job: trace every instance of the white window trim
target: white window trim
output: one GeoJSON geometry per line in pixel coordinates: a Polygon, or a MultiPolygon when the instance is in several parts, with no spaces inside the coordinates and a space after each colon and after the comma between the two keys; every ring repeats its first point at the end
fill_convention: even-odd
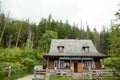
{"type": "Polygon", "coordinates": [[[85,61],[84,66],[86,68],[96,68],[95,62],[93,61],[85,61]]]}
{"type": "Polygon", "coordinates": [[[64,68],[65,67],[64,63],[65,65],[64,61],[54,61],[54,69],[55,67],[58,68],[64,68]],[[60,63],[59,64],[59,62],[60,62],[60,63]]]}

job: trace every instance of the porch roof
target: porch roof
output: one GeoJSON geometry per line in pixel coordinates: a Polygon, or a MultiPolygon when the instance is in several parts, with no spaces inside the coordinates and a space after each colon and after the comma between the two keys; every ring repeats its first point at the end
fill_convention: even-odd
{"type": "Polygon", "coordinates": [[[87,54],[82,55],[84,54],[77,54],[71,53],[70,55],[70,52],[68,56],[68,54],[63,54],[65,53],[61,54],[45,54],[44,56],[45,58],[50,57],[76,57],[87,58],[91,57],[92,58],[105,58],[109,56],[102,54],[89,54],[91,53],[87,54]]]}

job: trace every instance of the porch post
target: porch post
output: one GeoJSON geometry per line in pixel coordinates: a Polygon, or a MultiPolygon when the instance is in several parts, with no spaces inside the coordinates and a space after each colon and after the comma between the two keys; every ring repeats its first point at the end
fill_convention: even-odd
{"type": "Polygon", "coordinates": [[[102,59],[102,66],[101,64],[102,68],[105,68],[104,61],[104,59],[102,59]]]}
{"type": "Polygon", "coordinates": [[[73,67],[71,57],[70,59],[70,68],[72,71],[73,73],[73,67]]]}
{"type": "Polygon", "coordinates": [[[82,57],[81,60],[82,70],[83,72],[83,62],[82,57]]]}
{"type": "Polygon", "coordinates": [[[47,68],[48,70],[49,61],[49,57],[47,57],[47,68]]]}
{"type": "Polygon", "coordinates": [[[72,64],[71,63],[71,57],[70,60],[70,69],[72,64]]]}
{"type": "Polygon", "coordinates": [[[71,56],[70,59],[70,72],[72,76],[73,70],[72,61],[71,60],[71,56]]]}
{"type": "Polygon", "coordinates": [[[91,68],[96,68],[96,64],[93,58],[92,60],[92,64],[91,68]]]}
{"type": "Polygon", "coordinates": [[[104,64],[104,59],[102,60],[103,62],[103,66],[104,64]]]}
{"type": "Polygon", "coordinates": [[[58,67],[60,70],[60,56],[59,58],[58,65],[59,63],[58,67]]]}

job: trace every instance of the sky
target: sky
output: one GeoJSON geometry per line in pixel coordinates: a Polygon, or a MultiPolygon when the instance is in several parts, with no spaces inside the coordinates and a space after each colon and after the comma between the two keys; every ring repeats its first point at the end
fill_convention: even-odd
{"type": "Polygon", "coordinates": [[[24,20],[28,19],[29,17],[30,22],[34,22],[38,24],[40,22],[41,18],[46,18],[51,14],[53,19],[58,20],[63,20],[61,21],[66,22],[67,19],[71,25],[74,23],[78,25],[79,28],[81,26],[81,22],[86,28],[86,24],[87,26],[88,24],[91,29],[96,28],[100,32],[103,26],[103,25],[109,27],[110,25],[111,20],[115,19],[115,15],[114,17],[115,12],[119,9],[118,3],[120,3],[120,0],[1,0],[2,4],[2,9],[3,9],[5,14],[8,14],[9,10],[10,12],[10,17],[17,19],[24,20]]]}

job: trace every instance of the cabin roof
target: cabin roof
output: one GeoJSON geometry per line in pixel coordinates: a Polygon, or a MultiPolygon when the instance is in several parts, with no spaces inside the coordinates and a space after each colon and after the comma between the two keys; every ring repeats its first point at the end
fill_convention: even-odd
{"type": "Polygon", "coordinates": [[[87,40],[75,39],[53,39],[51,42],[50,49],[49,53],[44,55],[45,56],[73,56],[86,57],[90,57],[94,56],[95,57],[106,57],[106,55],[99,53],[96,49],[94,45],[91,40],[87,40]],[[59,47],[62,47],[63,48],[63,52],[60,53],[58,50],[59,47]]]}

